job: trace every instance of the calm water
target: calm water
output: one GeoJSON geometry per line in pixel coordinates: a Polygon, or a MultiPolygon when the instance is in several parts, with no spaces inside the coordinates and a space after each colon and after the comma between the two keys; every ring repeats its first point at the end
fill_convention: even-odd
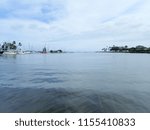
{"type": "Polygon", "coordinates": [[[150,54],[114,54],[98,53],[100,54],[92,53],[67,53],[65,54],[43,54],[21,55],[17,55],[16,57],[0,56],[0,112],[110,112],[150,112],[150,54]]]}

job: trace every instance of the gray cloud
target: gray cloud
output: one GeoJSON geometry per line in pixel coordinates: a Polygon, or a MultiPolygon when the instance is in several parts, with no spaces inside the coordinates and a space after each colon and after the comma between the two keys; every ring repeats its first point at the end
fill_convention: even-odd
{"type": "Polygon", "coordinates": [[[150,18],[149,11],[150,13],[150,1],[146,0],[111,0],[97,0],[93,1],[89,0],[40,0],[33,1],[29,0],[14,0],[10,1],[6,0],[0,0],[0,27],[1,41],[8,40],[20,40],[26,44],[30,42],[34,46],[38,49],[46,43],[51,44],[52,47],[57,48],[61,47],[65,49],[81,49],[92,50],[103,47],[109,43],[111,44],[115,43],[122,44],[125,42],[128,44],[140,42],[146,45],[150,40],[149,36],[150,30],[150,26],[149,22],[150,18]]]}

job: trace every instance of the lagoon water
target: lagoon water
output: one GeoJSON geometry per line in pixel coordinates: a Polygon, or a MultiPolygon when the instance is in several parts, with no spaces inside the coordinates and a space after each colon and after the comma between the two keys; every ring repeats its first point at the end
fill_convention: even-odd
{"type": "Polygon", "coordinates": [[[108,113],[117,112],[117,113],[122,112],[150,112],[150,54],[140,54],[106,53],[65,53],[63,54],[38,54],[10,56],[0,56],[0,112],[42,112],[51,113],[58,112],[62,113],[67,112],[93,112],[91,113],[100,112],[104,112],[108,113]]]}

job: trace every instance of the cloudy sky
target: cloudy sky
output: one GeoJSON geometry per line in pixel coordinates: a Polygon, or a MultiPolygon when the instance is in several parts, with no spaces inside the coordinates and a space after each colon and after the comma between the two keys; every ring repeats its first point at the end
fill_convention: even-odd
{"type": "Polygon", "coordinates": [[[40,50],[43,46],[47,46],[47,48],[52,49],[74,50],[77,51],[83,50],[88,51],[99,50],[104,47],[114,45],[126,45],[130,46],[139,44],[147,46],[150,46],[150,14],[149,16],[150,8],[150,0],[0,0],[0,42],[17,40],[15,41],[21,41],[25,48],[36,49],[40,50]]]}

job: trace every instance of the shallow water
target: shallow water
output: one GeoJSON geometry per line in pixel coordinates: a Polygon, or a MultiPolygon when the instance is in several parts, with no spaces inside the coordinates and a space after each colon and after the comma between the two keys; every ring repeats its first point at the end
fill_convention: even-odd
{"type": "Polygon", "coordinates": [[[150,54],[135,54],[101,53],[67,53],[65,54],[38,54],[10,56],[0,56],[0,112],[69,112],[106,112],[110,113],[115,112],[150,112],[150,72],[149,74],[150,66],[150,54]]]}

